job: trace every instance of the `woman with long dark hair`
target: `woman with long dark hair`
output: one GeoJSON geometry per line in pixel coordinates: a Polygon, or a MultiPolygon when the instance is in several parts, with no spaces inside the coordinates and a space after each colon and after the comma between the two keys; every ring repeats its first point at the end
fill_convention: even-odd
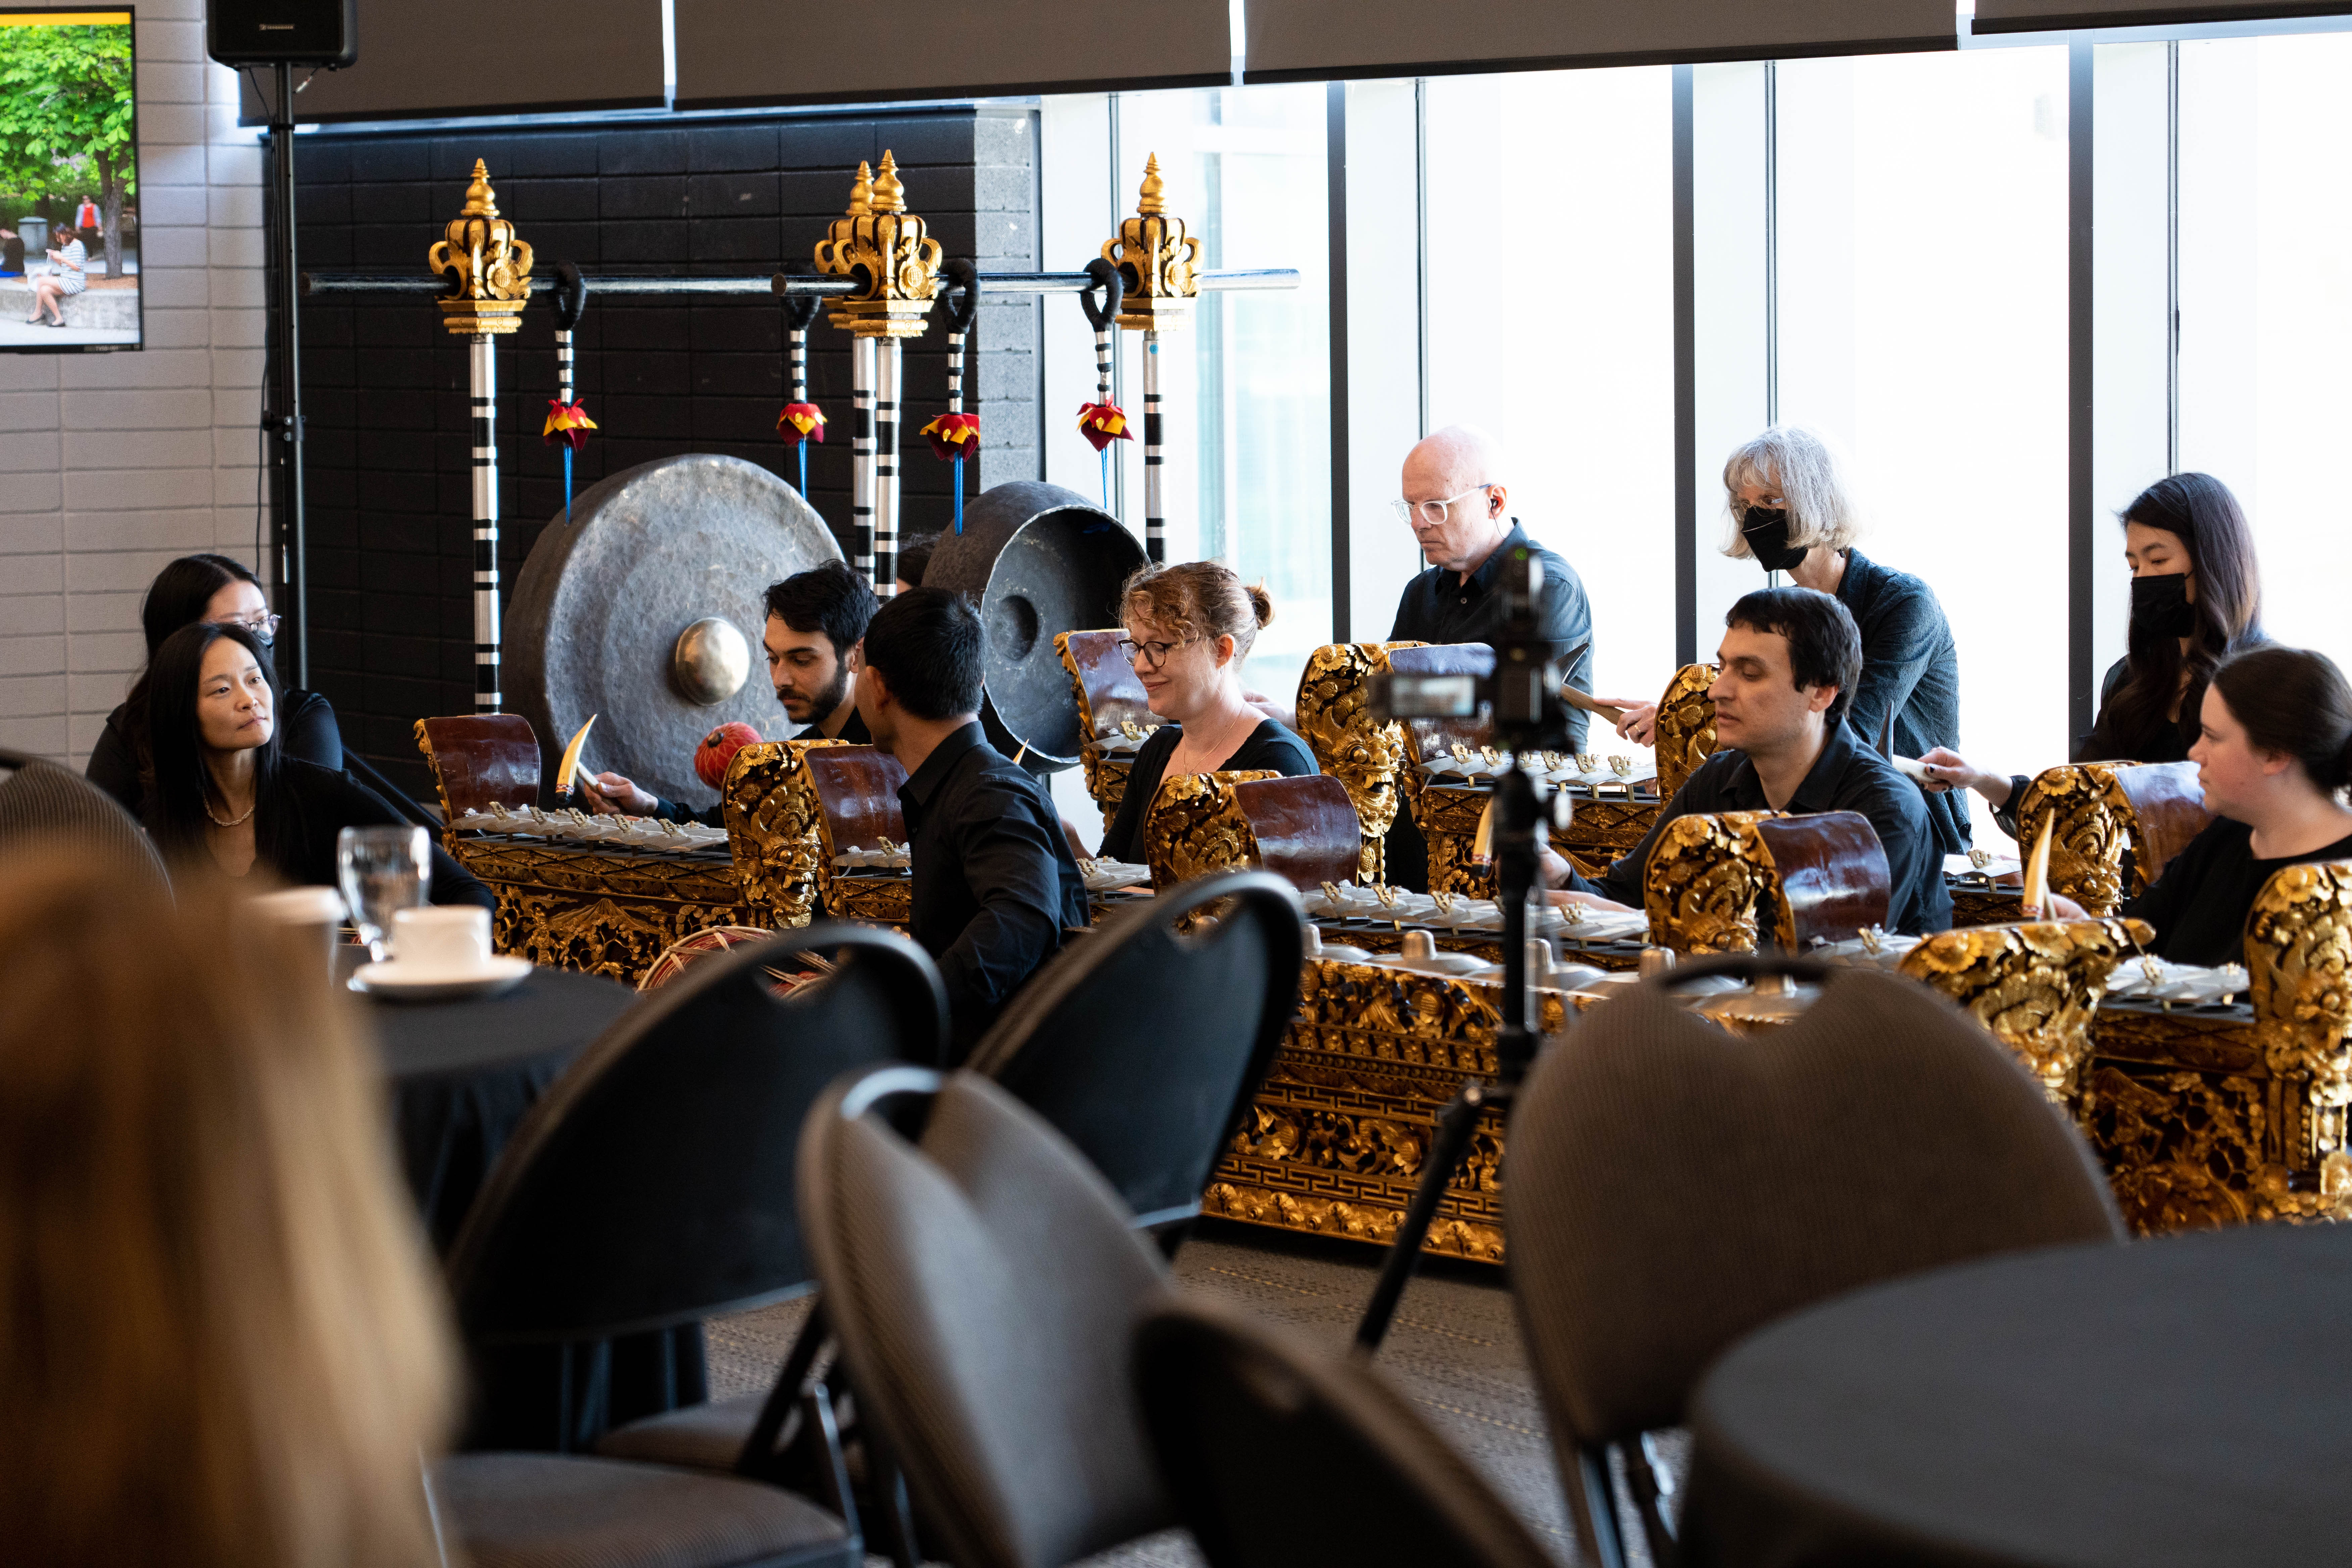
{"type": "MultiPolygon", "coordinates": [[[[282,753],[275,723],[277,694],[267,651],[249,627],[199,622],[166,637],[149,668],[147,709],[152,769],[145,821],[160,849],[173,867],[207,867],[241,878],[258,866],[289,882],[333,886],[337,879],[337,835],[346,826],[405,826],[382,797],[338,773],[282,753]]],[[[490,891],[436,845],[432,848],[431,900],[439,904],[469,903],[495,910],[490,891]]]]}
{"type": "MultiPolygon", "coordinates": [[[[278,623],[255,575],[232,557],[206,552],[180,558],[167,564],[151,584],[141,610],[148,663],[124,702],[111,712],[86,765],[86,776],[137,817],[144,817],[150,763],[145,710],[153,658],[166,639],[183,627],[200,622],[247,626],[266,648],[272,646],[278,623]]],[[[276,720],[281,753],[340,773],[345,766],[341,733],[331,704],[314,691],[281,691],[276,720]]]]}
{"type": "MultiPolygon", "coordinates": [[[[2187,472],[2166,477],[2144,490],[2124,511],[2125,555],[2133,575],[2126,656],[2108,669],[2102,682],[2100,705],[2091,732],[2076,741],[2071,760],[2158,763],[2186,760],[2200,738],[2203,699],[2208,683],[2223,660],[2265,641],[2261,625],[2259,569],[2249,524],[2238,500],[2221,481],[2205,473],[2187,472]]],[[[1921,753],[1934,790],[1972,788],[1990,801],[2002,826],[2015,836],[2014,806],[2029,781],[2026,775],[1984,772],[1946,747],[1921,753]]]]}
{"type": "Polygon", "coordinates": [[[2272,645],[2251,649],[2224,661],[2212,674],[2201,698],[2200,736],[2190,751],[2213,822],[2168,864],[2153,888],[2124,906],[2122,914],[2147,921],[2157,931],[2154,952],[2176,962],[2210,965],[2242,960],[2244,927],[2253,901],[2273,873],[2292,864],[2352,858],[2352,812],[2345,803],[2352,780],[2352,688],[2336,666],[2323,654],[2272,645]]]}

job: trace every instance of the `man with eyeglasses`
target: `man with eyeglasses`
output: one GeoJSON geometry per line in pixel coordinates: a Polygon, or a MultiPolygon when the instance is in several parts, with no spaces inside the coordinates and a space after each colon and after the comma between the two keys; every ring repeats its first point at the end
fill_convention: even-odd
{"type": "MultiPolygon", "coordinates": [[[[1492,437],[1474,426],[1452,426],[1430,435],[1412,447],[1402,465],[1402,497],[1391,504],[1411,528],[1429,566],[1405,585],[1389,638],[1437,644],[1491,643],[1502,629],[1504,607],[1499,574],[1513,548],[1528,547],[1541,563],[1543,579],[1538,605],[1540,629],[1563,660],[1562,676],[1569,685],[1591,689],[1591,612],[1581,580],[1561,555],[1534,543],[1508,510],[1503,452],[1492,437]]],[[[1419,891],[1426,889],[1426,847],[1409,813],[1400,812],[1389,838],[1388,874],[1394,885],[1419,891]]],[[[1587,715],[1573,710],[1569,717],[1572,750],[1583,749],[1587,715]]]]}

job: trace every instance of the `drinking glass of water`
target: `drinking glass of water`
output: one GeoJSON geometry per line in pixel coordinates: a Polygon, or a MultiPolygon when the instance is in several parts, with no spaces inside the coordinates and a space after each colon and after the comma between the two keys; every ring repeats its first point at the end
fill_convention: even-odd
{"type": "Polygon", "coordinates": [[[355,927],[368,947],[371,962],[382,963],[385,957],[385,940],[394,910],[423,906],[426,902],[431,871],[429,836],[422,826],[370,826],[344,827],[338,837],[339,881],[355,927]]]}

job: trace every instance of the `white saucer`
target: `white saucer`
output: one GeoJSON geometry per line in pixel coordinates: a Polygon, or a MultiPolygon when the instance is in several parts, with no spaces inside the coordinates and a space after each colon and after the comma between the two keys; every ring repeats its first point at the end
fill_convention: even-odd
{"type": "Polygon", "coordinates": [[[395,960],[362,965],[348,982],[351,989],[394,1001],[440,1001],[491,996],[510,989],[535,967],[525,958],[503,956],[491,958],[478,968],[465,970],[420,970],[395,960]]]}

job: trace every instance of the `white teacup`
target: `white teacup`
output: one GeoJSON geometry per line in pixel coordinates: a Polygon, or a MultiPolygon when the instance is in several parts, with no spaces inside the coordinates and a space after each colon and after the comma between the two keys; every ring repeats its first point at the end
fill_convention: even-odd
{"type": "Polygon", "coordinates": [[[394,959],[404,966],[432,973],[464,973],[481,970],[491,957],[491,929],[488,910],[464,906],[406,908],[393,913],[391,947],[394,959]]]}
{"type": "Polygon", "coordinates": [[[252,900],[253,907],[269,921],[313,933],[308,940],[316,942],[321,959],[331,963],[339,926],[347,914],[344,901],[335,889],[324,887],[302,886],[258,895],[252,900]]]}

